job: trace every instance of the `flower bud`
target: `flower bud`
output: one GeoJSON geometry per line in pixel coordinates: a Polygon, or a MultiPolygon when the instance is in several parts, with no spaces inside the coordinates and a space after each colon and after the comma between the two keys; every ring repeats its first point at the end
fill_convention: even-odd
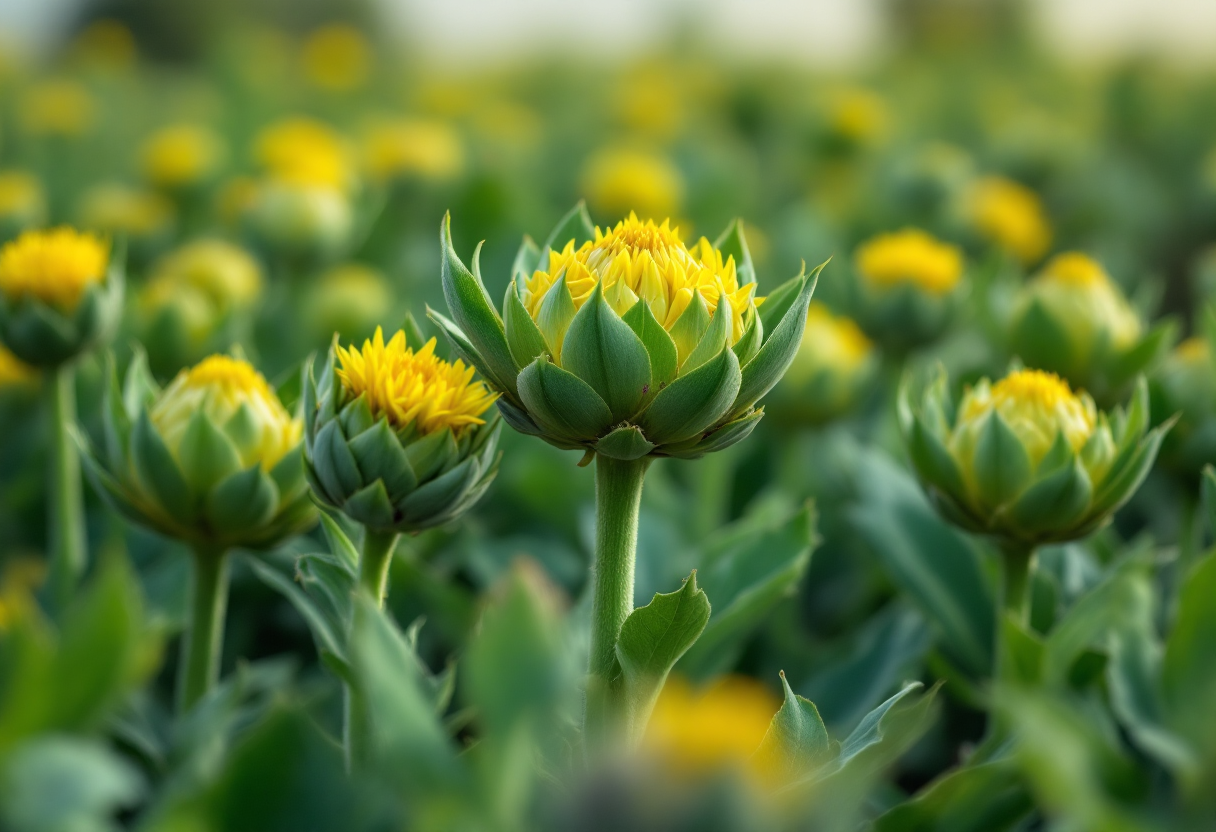
{"type": "Polygon", "coordinates": [[[812,302],[808,310],[806,326],[800,346],[790,367],[771,395],[767,408],[780,422],[815,425],[827,423],[845,414],[857,404],[861,393],[872,379],[876,368],[875,351],[872,343],[851,319],[834,315],[822,303],[812,302]]]}
{"type": "Polygon", "coordinates": [[[393,307],[392,291],[383,275],[375,269],[359,263],[345,263],[328,270],[311,286],[304,300],[304,316],[310,330],[324,341],[330,338],[336,331],[345,341],[364,336],[371,333],[378,321],[382,321],[393,307]]]}
{"type": "Polygon", "coordinates": [[[1019,183],[1000,177],[987,177],[979,180],[972,188],[967,200],[967,210],[971,224],[981,236],[1022,263],[1029,265],[1038,261],[1047,250],[1052,236],[1051,230],[1041,202],[1037,194],[1019,183]]]}
{"type": "Polygon", "coordinates": [[[318,380],[309,361],[304,370],[305,444],[306,471],[317,499],[370,528],[403,532],[421,530],[453,520],[478,501],[497,473],[498,420],[481,418],[495,398],[462,362],[448,363],[434,355],[435,338],[416,351],[407,345],[404,332],[397,332],[386,344],[380,327],[361,348],[333,346],[318,380]]]}
{"type": "Polygon", "coordinates": [[[1162,449],[1162,461],[1171,470],[1186,477],[1197,478],[1205,465],[1216,463],[1216,358],[1206,337],[1196,336],[1185,341],[1167,355],[1150,377],[1149,383],[1153,412],[1157,414],[1179,414],[1177,424],[1165,438],[1162,449]]]}
{"type": "Polygon", "coordinates": [[[245,361],[216,354],[178,375],[166,389],[159,389],[148,373],[141,352],[130,367],[122,391],[112,366],[103,417],[105,432],[104,453],[96,454],[86,448],[86,470],[97,488],[119,512],[132,521],[185,542],[212,547],[270,547],[316,522],[299,454],[302,422],[291,416],[261,374],[245,361]]]}
{"type": "Polygon", "coordinates": [[[693,457],[729,446],[747,436],[764,413],[755,403],[776,384],[798,351],[817,274],[801,274],[781,287],[758,309],[754,294],[754,269],[738,222],[714,244],[705,239],[688,249],[668,223],[642,222],[634,215],[605,231],[593,227],[581,205],[567,216],[540,250],[527,239],[517,258],[501,316],[489,303],[475,254],[471,273],[455,254],[446,218],[442,230],[444,292],[455,321],[431,313],[459,354],[475,365],[502,395],[498,407],[512,427],[558,446],[630,461],[647,455],[693,457]]]}
{"type": "Polygon", "coordinates": [[[685,188],[683,178],[677,168],[666,158],[649,152],[620,148],[607,148],[593,155],[585,166],[582,177],[582,188],[593,208],[609,215],[622,215],[633,210],[645,219],[669,216],[680,210],[685,188]]]}
{"type": "Polygon", "coordinates": [[[295,259],[327,259],[336,255],[347,243],[353,227],[353,212],[347,197],[339,190],[328,186],[299,184],[285,181],[268,181],[260,187],[248,210],[247,220],[254,233],[267,248],[280,255],[295,259]]]}
{"type": "Polygon", "coordinates": [[[62,227],[47,231],[27,231],[0,249],[0,340],[25,363],[43,367],[59,365],[108,340],[114,333],[121,314],[123,287],[122,264],[111,258],[108,244],[93,235],[62,227]]]}
{"type": "Polygon", "coordinates": [[[193,187],[211,178],[216,172],[223,159],[224,151],[222,140],[210,129],[193,124],[175,124],[162,128],[148,137],[141,148],[140,159],[144,177],[155,186],[171,190],[178,190],[193,187]]]}
{"type": "Polygon", "coordinates": [[[1147,388],[1142,379],[1128,408],[1101,413],[1087,393],[1074,393],[1060,377],[1038,370],[1016,370],[994,384],[985,379],[965,391],[957,405],[950,396],[944,370],[918,394],[907,380],[900,391],[899,418],[914,466],[934,504],[946,518],[968,530],[1030,544],[1067,541],[1082,537],[1109,521],[1111,514],[1131,497],[1150,468],[1171,422],[1148,431],[1149,407],[1147,388]]]}
{"type": "Polygon", "coordinates": [[[42,225],[45,221],[48,212],[46,196],[40,181],[30,173],[18,170],[0,171],[0,240],[7,240],[24,230],[42,225]]]}
{"type": "Polygon", "coordinates": [[[449,180],[459,176],[464,166],[464,153],[459,134],[445,122],[400,119],[374,125],[369,131],[364,141],[363,152],[365,170],[373,181],[381,182],[407,178],[413,176],[432,181],[449,180]]]}

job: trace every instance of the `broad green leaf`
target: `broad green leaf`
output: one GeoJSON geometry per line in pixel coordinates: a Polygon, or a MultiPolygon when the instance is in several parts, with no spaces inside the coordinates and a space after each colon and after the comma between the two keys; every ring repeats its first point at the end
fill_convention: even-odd
{"type": "Polygon", "coordinates": [[[790,687],[785,675],[782,671],[780,675],[784,697],[783,704],[773,718],[757,753],[758,761],[767,773],[781,783],[790,782],[810,776],[839,750],[832,742],[817,709],[811,701],[795,694],[790,687]]]}
{"type": "Polygon", "coordinates": [[[1001,832],[1018,828],[1035,807],[1017,767],[1012,760],[1004,759],[979,765],[965,766],[951,770],[928,785],[913,798],[891,809],[874,821],[874,832],[1001,832]]]}

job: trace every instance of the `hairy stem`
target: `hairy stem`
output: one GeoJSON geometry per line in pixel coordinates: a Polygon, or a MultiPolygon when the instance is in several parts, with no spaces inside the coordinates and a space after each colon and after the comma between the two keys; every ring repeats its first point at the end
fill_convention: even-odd
{"type": "Polygon", "coordinates": [[[228,552],[200,547],[193,552],[193,570],[188,627],[185,632],[181,666],[178,678],[178,712],[186,712],[213,687],[218,678],[223,641],[224,623],[228,592],[228,552]]]}

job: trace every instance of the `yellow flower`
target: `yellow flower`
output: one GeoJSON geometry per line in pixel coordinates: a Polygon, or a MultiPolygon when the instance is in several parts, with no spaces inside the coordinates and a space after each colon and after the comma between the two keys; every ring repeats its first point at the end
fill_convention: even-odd
{"type": "Polygon", "coordinates": [[[1198,336],[1192,336],[1181,343],[1174,349],[1174,357],[1177,361],[1188,364],[1195,364],[1207,362],[1211,359],[1211,351],[1210,346],[1206,338],[1198,336]]]}
{"type": "Polygon", "coordinates": [[[1046,252],[1052,233],[1040,199],[1033,191],[1018,183],[1001,177],[988,177],[980,180],[972,188],[969,207],[972,221],[980,233],[1025,263],[1034,263],[1046,252]]]}
{"type": "Polygon", "coordinates": [[[347,150],[340,136],[324,123],[305,118],[292,118],[269,126],[260,133],[255,142],[255,155],[258,161],[274,179],[292,184],[313,186],[320,185],[345,190],[354,184],[353,171],[347,150]]]}
{"type": "Polygon", "coordinates": [[[181,371],[157,399],[150,412],[151,421],[176,459],[184,436],[193,414],[201,409],[212,423],[234,437],[243,468],[258,463],[267,471],[298,445],[302,435],[302,421],[290,415],[262,375],[246,361],[222,355],[212,355],[192,368],[181,371]]]}
{"type": "Polygon", "coordinates": [[[45,302],[63,311],[73,311],[88,286],[101,281],[104,277],[109,258],[109,244],[91,234],[78,232],[68,226],[46,231],[27,231],[0,249],[0,291],[13,300],[29,296],[45,302]]]}
{"type": "Polygon", "coordinates": [[[627,127],[651,136],[668,138],[677,134],[685,119],[685,104],[680,87],[676,80],[674,67],[662,65],[641,67],[631,72],[622,80],[614,94],[614,104],[621,120],[627,127]]]}
{"type": "Polygon", "coordinates": [[[829,122],[833,132],[853,142],[866,143],[880,139],[886,130],[888,119],[887,109],[884,100],[874,93],[863,89],[853,89],[838,95],[833,103],[829,118],[829,122]]]}
{"type": "Polygon", "coordinates": [[[459,135],[447,124],[441,121],[399,119],[373,126],[367,134],[364,145],[365,166],[372,179],[380,181],[411,174],[434,180],[449,179],[459,175],[464,165],[464,155],[459,135]]]}
{"type": "Polygon", "coordinates": [[[357,263],[346,263],[335,267],[326,272],[313,287],[306,301],[306,315],[315,331],[329,333],[365,332],[376,321],[385,317],[393,303],[392,293],[383,276],[373,268],[357,263]]]}
{"type": "Polygon", "coordinates": [[[41,182],[33,175],[24,171],[9,170],[0,172],[0,222],[14,221],[21,225],[36,225],[43,221],[47,212],[46,198],[41,182]]]}
{"type": "Polygon", "coordinates": [[[5,565],[0,583],[0,633],[9,630],[15,621],[38,608],[33,592],[44,582],[46,575],[46,565],[40,560],[22,557],[11,560],[5,565]]]}
{"type": "Polygon", "coordinates": [[[340,364],[337,373],[342,385],[352,398],[365,394],[373,417],[386,416],[390,424],[399,429],[415,424],[418,433],[427,434],[447,427],[457,432],[464,426],[485,424],[480,417],[498,398],[481,382],[473,380],[474,370],[458,360],[454,363],[445,362],[434,354],[436,339],[432,338],[417,352],[406,346],[404,333],[399,331],[385,344],[381,327],[377,327],[373,338],[364,342],[362,349],[336,347],[340,364]]]}
{"type": "Polygon", "coordinates": [[[621,148],[608,148],[593,155],[585,164],[582,175],[582,187],[593,209],[612,216],[618,216],[633,212],[646,219],[670,216],[679,211],[684,195],[684,181],[678,169],[668,160],[662,156],[645,151],[621,148]]]}
{"type": "Polygon", "coordinates": [[[873,354],[874,345],[852,319],[835,315],[821,302],[813,301],[809,306],[806,326],[801,344],[793,362],[784,379],[796,384],[824,371],[837,373],[846,376],[852,376],[866,364],[873,354]]]}
{"type": "Polygon", "coordinates": [[[1083,391],[1074,393],[1066,382],[1056,375],[1038,370],[1017,370],[993,385],[985,379],[966,391],[960,403],[954,433],[950,441],[951,452],[961,461],[964,472],[972,470],[971,460],[985,417],[993,411],[998,412],[1026,448],[1033,467],[1039,464],[1050,449],[1058,434],[1062,433],[1074,452],[1079,451],[1091,437],[1097,423],[1097,410],[1091,397],[1083,391]]]}
{"type": "Polygon", "coordinates": [[[932,295],[945,295],[952,291],[960,281],[963,270],[963,255],[957,247],[937,240],[926,232],[916,229],[906,229],[902,231],[877,236],[863,244],[858,250],[856,257],[858,271],[864,280],[875,289],[886,290],[901,284],[910,284],[932,295]]]}
{"type": "MultiPolygon", "coordinates": [[[[598,285],[602,284],[606,301],[621,316],[639,300],[646,301],[656,320],[670,332],[676,343],[680,363],[696,347],[695,339],[684,338],[673,327],[698,293],[712,313],[725,295],[731,311],[731,344],[735,343],[744,333],[744,316],[752,301],[755,284],[739,285],[733,256],[725,258],[705,237],[689,250],[666,219],[660,227],[652,219],[642,223],[633,212],[609,231],[595,230],[595,238],[576,249],[570,240],[561,251],[550,251],[548,271],[537,271],[526,280],[522,295],[525,307],[547,337],[543,299],[559,280],[563,278],[576,308],[581,308],[598,285]]],[[[561,343],[549,343],[560,360],[561,343]]]]}
{"type": "Polygon", "coordinates": [[[28,384],[38,377],[37,370],[19,359],[0,343],[0,389],[28,384]]]}
{"type": "Polygon", "coordinates": [[[1028,284],[1022,299],[1023,306],[1035,299],[1039,300],[1067,331],[1079,354],[1089,354],[1100,339],[1108,339],[1110,345],[1117,349],[1125,349],[1139,340],[1143,324],[1120,290],[1097,261],[1080,252],[1067,252],[1054,257],[1037,277],[1028,284]]]}
{"type": "Polygon", "coordinates": [[[204,179],[214,172],[223,157],[223,146],[219,137],[208,128],[189,124],[175,124],[160,129],[146,140],[141,151],[141,162],[145,177],[158,186],[174,188],[192,185],[204,179]]]}
{"type": "Polygon", "coordinates": [[[32,86],[22,99],[21,114],[22,123],[28,132],[38,135],[80,136],[89,130],[94,121],[96,105],[92,96],[81,84],[66,80],[48,80],[32,86]]]}
{"type": "Polygon", "coordinates": [[[336,92],[348,91],[359,87],[366,81],[372,61],[371,49],[361,32],[352,26],[341,24],[328,24],[313,31],[305,41],[302,55],[305,74],[309,81],[320,88],[336,92]]]}
{"type": "Polygon", "coordinates": [[[756,754],[781,702],[770,690],[751,678],[740,676],[725,676],[701,691],[694,690],[682,677],[670,676],[657,701],[645,734],[644,745],[679,773],[687,775],[703,775],[725,768],[747,768],[761,775],[762,768],[756,754]]]}
{"type": "Polygon", "coordinates": [[[136,238],[153,236],[167,229],[174,217],[173,206],[166,198],[154,192],[117,183],[104,183],[89,189],[81,199],[78,212],[81,225],[97,231],[109,233],[124,233],[136,238]]]}
{"type": "Polygon", "coordinates": [[[170,286],[191,286],[205,293],[221,311],[249,306],[260,294],[262,287],[262,273],[257,261],[245,250],[224,240],[204,238],[188,243],[162,258],[153,269],[153,282],[162,282],[170,286]]]}

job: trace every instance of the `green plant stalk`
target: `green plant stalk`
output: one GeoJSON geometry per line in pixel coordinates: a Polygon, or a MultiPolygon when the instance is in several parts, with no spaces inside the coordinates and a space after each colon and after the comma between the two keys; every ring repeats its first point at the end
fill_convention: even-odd
{"type": "Polygon", "coordinates": [[[76,415],[74,366],[68,362],[50,371],[47,381],[51,419],[52,441],[49,512],[48,516],[49,580],[56,608],[62,610],[69,604],[86,564],[86,537],[79,451],[70,434],[76,415]]]}
{"type": "Polygon", "coordinates": [[[633,609],[634,579],[640,503],[644,477],[650,460],[621,461],[598,455],[596,461],[596,510],[595,557],[592,575],[592,622],[584,729],[587,748],[603,747],[611,732],[620,732],[620,736],[630,736],[629,726],[619,724],[625,715],[619,692],[613,688],[612,680],[616,673],[616,644],[622,625],[633,609]]]}
{"type": "Polygon", "coordinates": [[[179,671],[177,701],[179,714],[187,711],[213,687],[218,678],[223,641],[224,623],[228,592],[228,552],[200,546],[193,551],[193,571],[188,625],[184,637],[181,666],[179,671]]]}
{"type": "MultiPolygon", "coordinates": [[[[359,568],[358,585],[361,591],[368,593],[382,610],[387,592],[388,574],[399,533],[391,531],[383,532],[365,528],[359,568]]],[[[346,764],[349,772],[367,760],[370,737],[370,729],[365,704],[355,689],[348,685],[344,686],[344,732],[346,764]]]]}

